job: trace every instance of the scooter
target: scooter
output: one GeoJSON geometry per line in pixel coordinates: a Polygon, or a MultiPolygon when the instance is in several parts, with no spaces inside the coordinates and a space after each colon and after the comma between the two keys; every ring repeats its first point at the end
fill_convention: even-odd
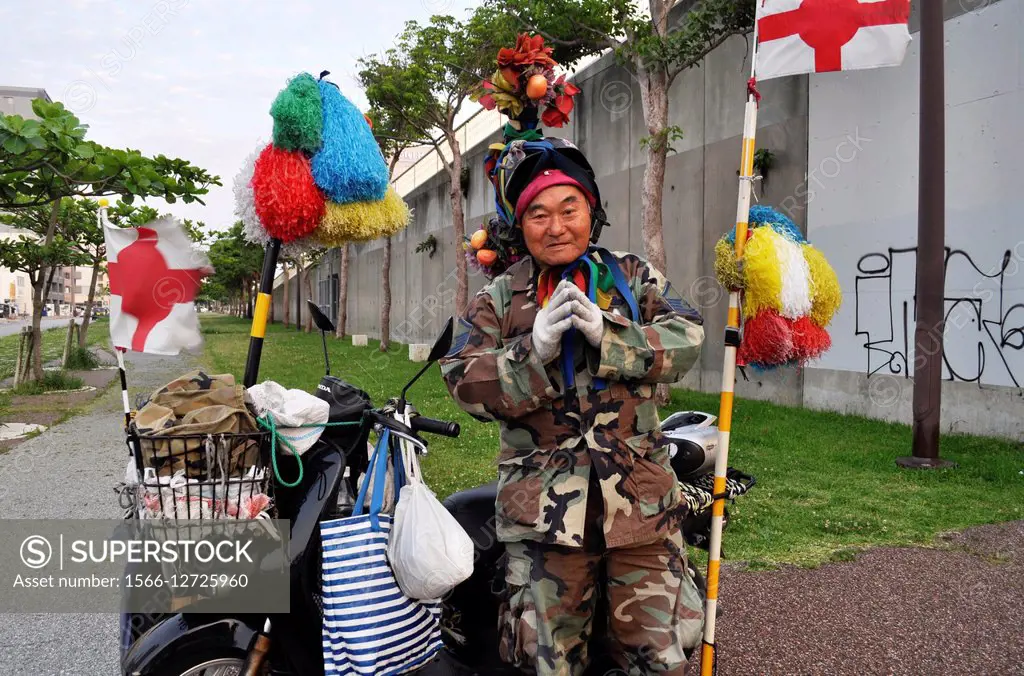
{"type": "MultiPolygon", "coordinates": [[[[309,309],[324,341],[326,372],[315,393],[330,403],[330,422],[363,422],[357,427],[327,427],[317,444],[302,456],[305,480],[293,489],[278,488],[275,495],[278,517],[291,523],[287,562],[290,573],[290,613],[281,615],[218,615],[190,612],[188,606],[173,614],[149,615],[123,612],[121,673],[125,676],[313,676],[324,673],[321,634],[323,607],[320,585],[320,522],[350,514],[357,480],[366,467],[368,434],[389,429],[392,435],[404,438],[424,454],[429,448],[421,433],[458,437],[460,430],[458,423],[432,419],[419,414],[406,398],[410,387],[450,348],[454,326],[451,318],[432,347],[426,364],[392,401],[375,409],[366,393],[331,374],[325,335],[335,330],[332,322],[310,301],[309,309]]],[[[504,582],[503,545],[496,539],[494,527],[497,482],[454,493],[443,502],[474,541],[476,559],[472,576],[457,587],[442,601],[442,633],[444,649],[416,672],[417,676],[510,675],[524,673],[502,662],[498,656],[497,615],[504,582]]],[[[689,545],[707,549],[710,525],[712,472],[717,432],[712,415],[693,411],[676,412],[663,422],[663,430],[670,441],[671,462],[692,512],[682,526],[689,545]]],[[[598,606],[591,646],[592,661],[587,676],[619,672],[609,656],[609,640],[604,618],[608,609],[598,606]]],[[[755,483],[754,477],[729,469],[728,497],[734,498],[748,491],[755,483]]],[[[704,579],[691,563],[688,570],[703,595],[704,579]]]]}

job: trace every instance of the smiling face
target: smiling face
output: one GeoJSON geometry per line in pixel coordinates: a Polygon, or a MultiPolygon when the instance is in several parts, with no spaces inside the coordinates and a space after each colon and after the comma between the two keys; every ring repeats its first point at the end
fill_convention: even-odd
{"type": "Polygon", "coordinates": [[[587,250],[591,228],[591,211],[584,193],[575,186],[565,185],[551,187],[538,194],[526,209],[521,218],[521,225],[526,245],[533,258],[543,267],[567,265],[583,255],[587,250]]]}

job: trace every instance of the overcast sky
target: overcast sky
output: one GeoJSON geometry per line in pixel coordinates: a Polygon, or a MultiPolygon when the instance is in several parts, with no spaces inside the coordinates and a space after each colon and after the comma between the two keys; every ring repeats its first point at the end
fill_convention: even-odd
{"type": "Polygon", "coordinates": [[[389,48],[407,19],[427,20],[431,14],[449,13],[462,18],[477,0],[144,0],[4,0],[0,8],[0,85],[44,87],[52,99],[62,101],[90,127],[88,138],[106,145],[183,158],[221,177],[224,187],[211,189],[206,207],[150,201],[153,206],[181,217],[201,219],[214,229],[224,229],[233,222],[231,184],[245,156],[260,143],[269,141],[272,125],[268,112],[271,102],[290,76],[305,70],[316,76],[324,69],[358,107],[365,110],[367,104],[356,79],[357,59],[389,48]]]}

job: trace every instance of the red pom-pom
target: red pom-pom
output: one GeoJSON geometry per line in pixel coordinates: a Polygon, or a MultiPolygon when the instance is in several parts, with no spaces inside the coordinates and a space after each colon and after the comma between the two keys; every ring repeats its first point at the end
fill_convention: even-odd
{"type": "Polygon", "coordinates": [[[813,322],[810,317],[804,316],[792,323],[793,345],[794,354],[792,358],[802,363],[818,357],[830,348],[831,342],[830,337],[826,330],[813,322]]]}
{"type": "Polygon", "coordinates": [[[744,322],[742,342],[737,356],[738,364],[752,364],[765,367],[782,365],[790,361],[793,351],[793,335],[789,323],[774,311],[764,311],[744,322]]]}
{"type": "Polygon", "coordinates": [[[325,209],[325,199],[313,180],[309,159],[301,152],[278,149],[271,144],[263,150],[256,161],[252,182],[256,213],[264,227],[271,236],[287,243],[309,235],[319,224],[323,217],[325,209]]]}

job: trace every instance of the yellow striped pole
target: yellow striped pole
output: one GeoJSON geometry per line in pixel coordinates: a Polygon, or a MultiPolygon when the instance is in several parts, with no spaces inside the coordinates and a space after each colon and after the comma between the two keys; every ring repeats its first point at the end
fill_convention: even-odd
{"type": "MultiPolygon", "coordinates": [[[[730,291],[725,341],[725,351],[718,425],[719,433],[719,445],[715,465],[714,492],[715,496],[724,496],[726,489],[726,479],[734,397],[736,356],[740,341],[740,298],[738,290],[730,291]]],[[[715,636],[721,560],[721,546],[725,501],[725,497],[716,497],[713,503],[708,567],[704,633],[701,657],[701,676],[712,676],[716,671],[716,657],[715,636]]],[[[738,259],[742,256],[748,229],[748,221],[752,186],[757,114],[757,103],[754,92],[749,92],[745,110],[736,223],[735,252],[738,259]]],[[[751,61],[756,61],[757,34],[755,28],[754,42],[754,56],[751,61]]]]}
{"type": "Polygon", "coordinates": [[[243,381],[244,387],[250,387],[256,384],[267,322],[272,299],[273,285],[281,245],[281,241],[273,238],[266,246],[260,285],[255,304],[250,335],[250,341],[243,381]]]}

